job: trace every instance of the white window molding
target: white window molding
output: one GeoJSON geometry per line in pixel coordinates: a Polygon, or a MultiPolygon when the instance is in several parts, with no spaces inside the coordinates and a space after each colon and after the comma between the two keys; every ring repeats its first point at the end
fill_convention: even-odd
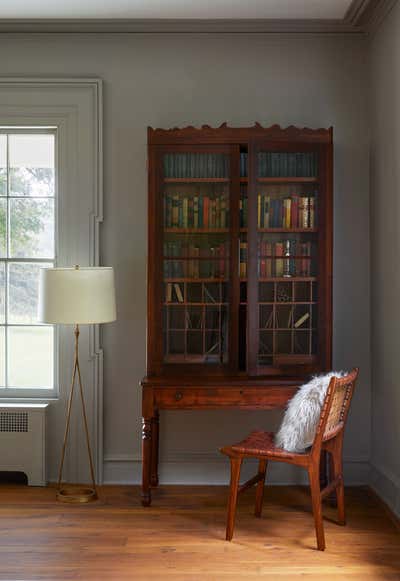
{"type": "MultiPolygon", "coordinates": [[[[56,127],[58,138],[58,266],[70,266],[76,264],[95,266],[99,264],[99,226],[103,219],[102,128],[102,82],[98,79],[0,78],[0,126],[19,127],[56,127]]],[[[91,442],[94,453],[97,481],[102,483],[103,449],[102,419],[103,411],[103,355],[100,343],[98,325],[81,328],[80,355],[91,442]]],[[[56,480],[63,435],[67,396],[72,369],[73,349],[73,327],[61,326],[59,330],[58,375],[58,397],[52,401],[49,412],[48,441],[48,481],[56,480]]],[[[64,472],[68,482],[84,482],[89,480],[81,419],[78,408],[71,421],[69,449],[64,472]]]]}

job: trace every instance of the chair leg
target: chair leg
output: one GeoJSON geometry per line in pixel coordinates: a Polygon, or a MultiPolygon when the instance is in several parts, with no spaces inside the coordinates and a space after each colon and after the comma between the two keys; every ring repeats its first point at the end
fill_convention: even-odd
{"type": "Polygon", "coordinates": [[[267,460],[263,459],[260,459],[259,464],[258,472],[261,477],[257,485],[256,490],[255,513],[255,517],[261,517],[263,500],[264,492],[265,479],[266,475],[267,464],[267,460]]]}
{"type": "Polygon", "coordinates": [[[343,474],[342,461],[342,452],[341,447],[337,446],[332,454],[333,472],[333,478],[340,478],[339,483],[336,489],[336,493],[338,514],[338,523],[341,525],[345,525],[345,511],[344,488],[343,474]]]}
{"type": "Polygon", "coordinates": [[[240,473],[242,461],[242,458],[234,458],[230,458],[231,471],[230,490],[229,494],[228,509],[227,517],[226,536],[226,540],[230,541],[232,539],[234,527],[235,518],[237,502],[240,473]]]}
{"type": "Polygon", "coordinates": [[[308,469],[309,476],[311,493],[312,503],[312,507],[315,525],[317,541],[318,550],[324,551],[325,547],[325,543],[323,523],[322,512],[322,504],[320,490],[320,486],[319,473],[317,469],[312,467],[308,469]]]}

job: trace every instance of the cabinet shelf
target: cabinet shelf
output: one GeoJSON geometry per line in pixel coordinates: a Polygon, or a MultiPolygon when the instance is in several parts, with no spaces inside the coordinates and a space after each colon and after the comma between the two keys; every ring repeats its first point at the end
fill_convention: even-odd
{"type": "MultiPolygon", "coordinates": [[[[225,255],[223,256],[188,256],[183,257],[171,256],[164,256],[163,259],[167,261],[198,261],[196,260],[205,261],[225,261],[229,260],[229,255],[225,255]]],[[[306,257],[309,258],[311,257],[306,257]]]]}
{"type": "Polygon", "coordinates": [[[304,332],[316,331],[316,328],[304,327],[272,327],[274,328],[268,327],[262,327],[258,328],[259,333],[260,332],[266,332],[270,333],[279,332],[285,331],[283,332],[290,332],[294,331],[297,332],[299,331],[304,332]]]}
{"type": "Polygon", "coordinates": [[[201,307],[205,306],[208,307],[213,306],[217,307],[222,306],[228,306],[229,303],[216,301],[217,302],[189,302],[185,301],[179,302],[172,301],[168,302],[166,301],[162,303],[165,306],[180,306],[185,307],[183,306],[196,307],[201,307]]]}
{"type": "Polygon", "coordinates": [[[318,178],[314,177],[258,177],[257,180],[258,183],[273,184],[301,184],[314,183],[318,183],[318,178]]]}
{"type": "MultiPolygon", "coordinates": [[[[318,233],[318,228],[257,228],[257,233],[282,233],[286,234],[297,233],[318,233]]],[[[241,227],[240,230],[241,233],[247,233],[249,228],[245,227],[241,227]]]]}
{"type": "Polygon", "coordinates": [[[164,228],[164,233],[169,234],[224,234],[229,233],[229,228],[182,228],[174,227],[172,228],[164,228]]]}
{"type": "Polygon", "coordinates": [[[179,282],[200,283],[221,283],[226,282],[229,280],[225,278],[204,278],[182,277],[178,277],[176,278],[164,278],[164,282],[168,283],[175,282],[179,282]]]}
{"type": "Polygon", "coordinates": [[[209,177],[211,178],[164,178],[164,183],[227,183],[231,182],[229,178],[215,178],[209,177]]]}
{"type": "MultiPolygon", "coordinates": [[[[318,183],[319,179],[316,177],[295,177],[297,176],[289,177],[273,177],[260,177],[256,178],[258,183],[275,184],[297,184],[318,183]]],[[[240,183],[247,184],[249,183],[249,177],[240,177],[240,183]]]]}

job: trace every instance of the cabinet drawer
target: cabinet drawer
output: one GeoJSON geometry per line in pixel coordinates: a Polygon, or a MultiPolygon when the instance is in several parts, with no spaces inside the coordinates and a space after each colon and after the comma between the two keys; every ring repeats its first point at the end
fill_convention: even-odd
{"type": "Polygon", "coordinates": [[[284,407],[289,399],[295,392],[296,388],[292,387],[274,387],[269,386],[265,387],[221,388],[214,388],[210,387],[204,388],[183,387],[169,388],[155,388],[154,393],[155,406],[161,409],[212,409],[225,408],[270,409],[284,407]]]}

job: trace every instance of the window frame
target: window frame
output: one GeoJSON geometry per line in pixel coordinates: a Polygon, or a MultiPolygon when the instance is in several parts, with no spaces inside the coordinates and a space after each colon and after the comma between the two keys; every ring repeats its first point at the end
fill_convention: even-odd
{"type": "MultiPolygon", "coordinates": [[[[59,182],[58,127],[45,125],[25,126],[16,126],[0,125],[0,135],[47,135],[49,134],[54,136],[54,192],[53,196],[54,204],[54,259],[12,258],[8,256],[0,259],[0,262],[4,262],[6,267],[5,272],[5,299],[7,305],[8,299],[8,269],[7,265],[10,263],[41,263],[45,264],[51,261],[56,267],[58,263],[59,245],[59,224],[60,220],[59,213],[59,182]]],[[[0,386],[0,399],[33,399],[46,400],[57,399],[59,396],[59,330],[58,325],[53,325],[49,324],[44,326],[53,328],[53,384],[51,388],[37,387],[25,387],[21,388],[4,386],[0,386]]],[[[7,328],[14,325],[9,325],[6,318],[5,324],[0,326],[5,328],[5,354],[6,382],[7,380],[8,353],[7,342],[7,328]]],[[[9,144],[7,140],[7,194],[1,198],[9,199],[9,144]]],[[[7,212],[8,227],[7,230],[7,249],[8,251],[9,217],[9,212],[7,212]]],[[[22,195],[20,199],[25,199],[22,195]]]]}
{"type": "MultiPolygon", "coordinates": [[[[97,77],[6,77],[0,77],[0,125],[9,127],[57,126],[58,132],[58,181],[59,187],[58,262],[59,266],[83,265],[96,266],[100,265],[99,238],[100,227],[103,220],[103,81],[97,77]]],[[[81,328],[80,343],[80,359],[81,371],[84,382],[88,426],[92,448],[97,483],[101,484],[103,479],[103,350],[101,345],[99,325],[86,325],[81,328]]],[[[59,451],[63,442],[68,395],[71,379],[73,355],[73,326],[58,326],[59,357],[58,397],[50,398],[47,393],[42,397],[34,397],[30,394],[26,397],[0,397],[0,403],[51,402],[47,415],[47,432],[48,454],[47,477],[48,481],[56,481],[59,467],[59,451]]],[[[65,463],[65,476],[67,481],[82,482],[89,480],[86,456],[80,452],[85,433],[79,414],[72,414],[70,432],[70,450],[65,463]]]]}

